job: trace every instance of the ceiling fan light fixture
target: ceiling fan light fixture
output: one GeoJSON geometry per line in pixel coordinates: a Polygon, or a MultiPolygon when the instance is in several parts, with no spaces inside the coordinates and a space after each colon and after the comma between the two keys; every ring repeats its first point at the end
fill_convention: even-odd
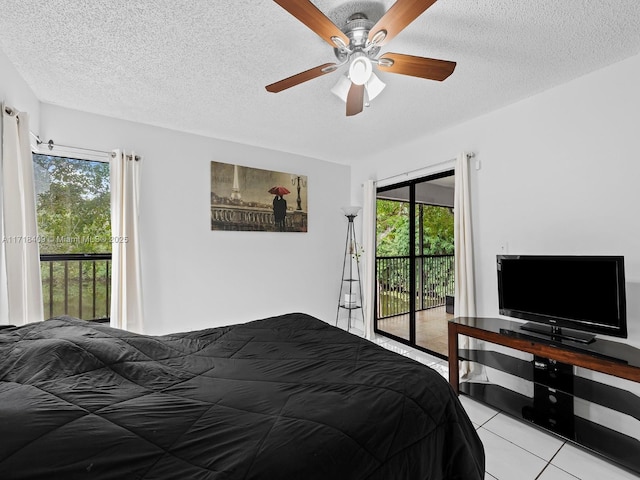
{"type": "MultiPolygon", "coordinates": [[[[386,85],[379,77],[372,73],[370,79],[365,83],[366,99],[365,106],[369,106],[369,102],[378,96],[384,89],[386,85]]],[[[346,103],[352,82],[346,75],[341,75],[337,82],[331,90],[332,93],[346,103]]]]}
{"type": "Polygon", "coordinates": [[[349,69],[349,77],[354,84],[359,85],[364,85],[370,78],[372,74],[372,65],[370,59],[364,56],[361,56],[354,59],[351,63],[349,69]]]}
{"type": "Polygon", "coordinates": [[[337,82],[331,90],[331,92],[339,98],[346,103],[348,95],[349,90],[351,86],[351,82],[346,75],[341,75],[337,82]]]}
{"type": "Polygon", "coordinates": [[[374,74],[372,74],[370,79],[366,83],[365,87],[367,94],[368,100],[370,101],[376,98],[384,89],[386,85],[381,79],[374,74]]]}

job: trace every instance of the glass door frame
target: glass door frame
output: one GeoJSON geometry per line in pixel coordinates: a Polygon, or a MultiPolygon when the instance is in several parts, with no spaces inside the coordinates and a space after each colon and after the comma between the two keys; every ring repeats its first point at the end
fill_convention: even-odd
{"type": "MultiPolygon", "coordinates": [[[[436,173],[426,176],[376,188],[376,201],[377,203],[379,193],[409,187],[409,274],[409,340],[406,339],[378,328],[378,288],[374,288],[374,313],[374,333],[381,335],[436,357],[447,360],[448,357],[419,345],[416,342],[416,292],[417,288],[416,273],[417,258],[416,249],[416,185],[438,179],[455,175],[455,170],[451,169],[436,173]]],[[[378,279],[378,263],[375,259],[375,278],[378,279]]],[[[378,246],[376,237],[375,254],[374,258],[377,258],[377,252],[378,246]]],[[[376,226],[378,219],[376,209],[376,226]]]]}

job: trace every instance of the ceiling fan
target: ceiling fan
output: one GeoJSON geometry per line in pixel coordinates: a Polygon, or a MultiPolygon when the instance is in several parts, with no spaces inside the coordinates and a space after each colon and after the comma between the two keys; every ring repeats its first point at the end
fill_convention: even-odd
{"type": "Polygon", "coordinates": [[[413,76],[432,80],[443,81],[452,74],[456,66],[455,62],[434,59],[396,53],[385,53],[377,58],[381,47],[385,45],[427,9],[437,0],[397,0],[377,23],[370,21],[364,13],[357,13],[351,16],[342,30],[338,27],[309,0],[273,0],[316,33],[333,47],[338,63],[326,63],[271,84],[265,87],[268,92],[277,93],[320,76],[333,72],[345,64],[350,63],[348,77],[342,77],[332,91],[346,101],[346,115],[351,116],[360,113],[365,105],[382,91],[385,85],[372,71],[372,66],[376,65],[378,69],[386,72],[413,76]]]}

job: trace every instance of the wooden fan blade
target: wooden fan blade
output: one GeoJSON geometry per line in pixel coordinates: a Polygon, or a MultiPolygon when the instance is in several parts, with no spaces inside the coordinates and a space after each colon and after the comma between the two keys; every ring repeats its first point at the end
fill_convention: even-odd
{"type": "Polygon", "coordinates": [[[375,35],[382,30],[386,31],[386,36],[380,41],[376,45],[385,45],[427,9],[437,1],[435,0],[398,0],[392,6],[374,26],[369,33],[368,40],[372,41],[375,35]]]}
{"type": "Polygon", "coordinates": [[[344,42],[344,45],[349,45],[350,42],[348,37],[326,16],[312,3],[308,0],[273,0],[278,4],[303,23],[317,34],[333,47],[340,46],[332,40],[332,37],[337,37],[344,42]]]}
{"type": "Polygon", "coordinates": [[[449,77],[453,72],[456,66],[456,62],[407,55],[394,53],[386,53],[380,57],[379,61],[389,60],[394,63],[389,66],[384,66],[382,62],[377,65],[380,70],[392,73],[407,75],[438,81],[442,81],[449,77]]]}
{"type": "Polygon", "coordinates": [[[277,93],[307,81],[332,72],[336,70],[337,66],[335,63],[328,63],[321,65],[276,82],[265,87],[268,92],[277,93]]]}
{"type": "Polygon", "coordinates": [[[364,98],[365,86],[352,83],[352,84],[348,93],[346,105],[346,116],[352,116],[362,112],[364,104],[364,98]]]}

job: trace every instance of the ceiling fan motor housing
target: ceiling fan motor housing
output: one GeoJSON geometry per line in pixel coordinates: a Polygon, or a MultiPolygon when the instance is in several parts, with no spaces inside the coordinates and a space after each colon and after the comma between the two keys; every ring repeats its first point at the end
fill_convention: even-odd
{"type": "Polygon", "coordinates": [[[370,58],[374,58],[378,54],[380,47],[374,46],[367,48],[367,42],[369,33],[374,24],[364,13],[355,13],[348,18],[345,25],[342,29],[343,33],[348,37],[350,41],[349,45],[346,49],[342,48],[334,48],[334,52],[339,61],[343,62],[347,61],[352,54],[360,52],[370,58]]]}

